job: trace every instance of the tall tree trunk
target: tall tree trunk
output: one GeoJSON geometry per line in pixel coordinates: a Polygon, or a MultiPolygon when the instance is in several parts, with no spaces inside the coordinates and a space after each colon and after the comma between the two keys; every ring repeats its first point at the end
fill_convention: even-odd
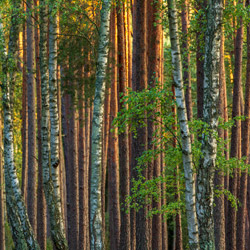
{"type": "MultiPolygon", "coordinates": [[[[35,47],[36,69],[36,77],[37,109],[37,131],[38,153],[38,175],[37,198],[37,239],[40,246],[41,250],[45,250],[46,248],[46,205],[44,192],[43,187],[42,164],[42,155],[41,132],[41,78],[40,74],[39,51],[39,35],[38,26],[39,25],[35,24],[35,47]]],[[[37,0],[34,0],[34,6],[37,7],[38,3],[37,4],[37,0]]],[[[36,20],[38,20],[38,13],[36,13],[35,16],[36,20]]]]}
{"type": "MultiPolygon", "coordinates": [[[[147,88],[147,76],[146,53],[147,38],[146,33],[146,12],[147,0],[136,0],[134,4],[133,23],[133,55],[132,78],[132,87],[134,91],[141,91],[147,88]]],[[[137,158],[142,156],[143,152],[147,150],[147,127],[138,127],[137,130],[137,137],[132,136],[132,160],[131,164],[132,170],[132,177],[138,180],[137,164],[137,158]]],[[[148,220],[146,216],[147,212],[146,206],[142,206],[136,214],[136,249],[149,249],[149,239],[148,224],[148,220]]],[[[148,177],[147,171],[148,172],[147,166],[140,166],[144,168],[142,174],[145,178],[146,181],[148,177]]]]}
{"type": "Polygon", "coordinates": [[[86,244],[86,236],[87,230],[86,225],[87,223],[84,209],[85,205],[85,199],[89,198],[84,196],[84,192],[86,192],[85,187],[85,169],[86,165],[85,161],[86,159],[85,155],[84,155],[86,151],[85,148],[85,112],[84,97],[85,99],[84,92],[84,86],[79,84],[79,90],[78,94],[79,102],[79,125],[78,152],[78,158],[79,174],[78,178],[79,178],[79,228],[79,250],[82,249],[87,249],[86,244]]]}
{"type": "Polygon", "coordinates": [[[181,131],[182,149],[182,155],[186,185],[185,197],[186,199],[186,208],[188,229],[189,243],[190,249],[199,249],[199,244],[198,227],[196,213],[195,186],[193,170],[192,158],[191,145],[191,141],[189,129],[187,121],[187,116],[184,93],[183,87],[182,68],[178,32],[177,15],[176,4],[174,0],[168,0],[168,9],[169,27],[171,43],[172,59],[173,70],[175,91],[177,107],[177,114],[179,119],[179,123],[181,131]]]}
{"type": "Polygon", "coordinates": [[[205,38],[205,49],[204,70],[204,74],[203,119],[206,125],[209,130],[207,135],[202,137],[202,154],[203,156],[200,161],[197,177],[197,215],[199,227],[200,249],[215,249],[214,240],[213,206],[214,198],[214,173],[216,164],[217,148],[217,142],[214,135],[217,131],[218,122],[217,107],[219,100],[219,76],[220,50],[221,42],[222,24],[223,2],[222,0],[211,0],[208,5],[207,20],[207,24],[205,38]]]}
{"type": "Polygon", "coordinates": [[[41,128],[42,155],[43,179],[44,190],[48,208],[50,217],[50,226],[51,234],[54,245],[56,249],[68,249],[67,243],[65,238],[65,234],[61,226],[62,222],[61,211],[58,205],[58,201],[60,201],[54,190],[53,180],[51,176],[50,161],[50,148],[49,137],[50,133],[49,128],[49,81],[47,59],[47,18],[46,3],[42,0],[40,3],[40,60],[41,82],[42,111],[41,128]]]}
{"type": "MultiPolygon", "coordinates": [[[[120,245],[120,212],[119,189],[119,152],[118,133],[118,129],[114,127],[114,133],[110,132],[109,137],[108,160],[108,196],[109,204],[108,202],[109,215],[110,249],[119,249],[120,245]]],[[[114,8],[111,13],[111,20],[110,27],[112,48],[111,55],[111,59],[113,62],[111,73],[112,80],[111,81],[111,89],[110,112],[110,125],[111,125],[118,111],[117,81],[117,52],[119,53],[117,50],[117,22],[122,20],[117,20],[116,9],[114,8]]]]}
{"type": "Polygon", "coordinates": [[[91,187],[90,194],[90,217],[91,249],[101,250],[104,246],[102,235],[102,219],[101,202],[101,194],[102,172],[102,140],[103,122],[104,108],[105,86],[106,85],[105,76],[107,66],[108,56],[109,25],[110,9],[110,0],[104,0],[102,4],[101,16],[100,37],[98,52],[97,70],[96,77],[94,104],[93,119],[92,126],[91,151],[91,178],[90,182],[91,187]]]}
{"type": "MultiPolygon", "coordinates": [[[[250,22],[247,27],[247,65],[246,74],[245,97],[245,109],[244,115],[247,119],[241,123],[243,123],[242,136],[242,157],[247,157],[245,162],[249,165],[249,136],[250,132],[249,128],[250,124],[250,118],[249,120],[250,114],[250,22]]],[[[247,212],[247,199],[248,171],[246,170],[242,172],[240,184],[239,200],[241,204],[237,216],[237,250],[241,250],[245,249],[246,243],[246,236],[245,232],[247,212]]],[[[249,7],[250,1],[248,0],[246,2],[246,7],[249,7]]]]}
{"type": "MultiPolygon", "coordinates": [[[[225,250],[225,216],[224,195],[220,195],[219,197],[215,196],[214,219],[215,223],[214,227],[215,243],[215,249],[220,250],[225,250]]],[[[227,95],[224,91],[224,87],[226,83],[225,73],[224,54],[224,34],[222,34],[221,39],[220,57],[219,88],[219,103],[218,107],[219,115],[222,119],[223,117],[223,122],[225,122],[224,117],[225,99],[224,95],[227,95]]],[[[214,184],[216,189],[222,191],[224,190],[224,174],[222,170],[220,169],[216,169],[215,171],[214,184]]],[[[218,134],[222,141],[224,142],[224,131],[222,128],[218,129],[218,134]]],[[[224,155],[224,152],[222,152],[222,155],[224,155]]]]}
{"type": "MultiPolygon", "coordinates": [[[[130,250],[130,213],[126,212],[127,208],[126,203],[126,199],[129,194],[130,187],[129,158],[129,146],[128,127],[126,127],[125,132],[119,135],[119,154],[120,176],[120,182],[121,204],[121,218],[120,245],[119,249],[124,250],[130,250]]],[[[126,95],[128,86],[127,79],[128,71],[126,70],[128,65],[126,63],[126,37],[125,16],[126,18],[125,12],[124,5],[118,5],[117,8],[117,26],[118,48],[118,84],[119,93],[118,97],[119,105],[119,111],[125,106],[121,101],[121,95],[126,95]]]]}
{"type": "MultiPolygon", "coordinates": [[[[149,89],[156,86],[158,84],[163,84],[160,82],[161,78],[161,55],[160,51],[161,43],[161,27],[160,20],[159,16],[161,16],[160,9],[161,1],[148,1],[148,65],[148,87],[149,89]]],[[[162,221],[161,214],[157,214],[153,215],[152,222],[152,231],[150,234],[152,237],[152,248],[162,250],[162,226],[161,228],[162,221]]],[[[148,117],[148,150],[157,150],[157,145],[154,145],[154,141],[159,135],[159,125],[155,123],[156,118],[153,114],[151,117],[148,117]]],[[[158,179],[161,174],[160,154],[155,159],[154,158],[150,161],[148,166],[149,174],[149,180],[153,177],[158,179]]],[[[161,210],[161,200],[157,201],[153,201],[153,208],[157,210],[161,210]]],[[[162,184],[158,183],[158,189],[160,193],[161,185],[162,184]]],[[[156,140],[159,142],[159,139],[156,140]]]]}
{"type": "MultiPolygon", "coordinates": [[[[4,198],[4,183],[3,166],[3,162],[2,151],[0,151],[0,250],[5,250],[5,221],[4,214],[5,209],[4,198]]],[[[2,116],[0,116],[0,148],[2,148],[2,116]]]]}
{"type": "Polygon", "coordinates": [[[21,192],[14,162],[14,149],[13,126],[13,88],[16,80],[17,66],[16,62],[18,46],[19,25],[20,1],[13,1],[12,3],[11,26],[9,35],[8,54],[6,53],[3,28],[1,23],[0,26],[0,58],[2,62],[6,62],[2,66],[2,71],[3,73],[1,77],[2,82],[3,100],[4,122],[4,159],[5,181],[7,212],[16,249],[40,249],[35,239],[28,217],[22,196],[21,197],[21,192]]]}
{"type": "MultiPolygon", "coordinates": [[[[21,188],[25,203],[27,204],[27,180],[28,160],[28,129],[27,116],[28,118],[27,111],[27,60],[27,48],[26,39],[27,35],[26,30],[26,22],[23,22],[23,67],[22,71],[23,75],[22,84],[22,186],[21,188]]],[[[25,9],[26,5],[23,1],[23,8],[25,9]]]]}
{"type": "Polygon", "coordinates": [[[185,97],[187,112],[187,116],[189,121],[191,120],[193,115],[192,108],[192,104],[191,85],[191,81],[190,62],[189,41],[189,36],[188,32],[189,24],[189,15],[188,4],[188,0],[184,0],[182,4],[182,11],[181,15],[182,25],[182,32],[183,38],[182,43],[183,57],[183,77],[184,85],[186,89],[185,93],[185,97]]]}
{"type": "Polygon", "coordinates": [[[28,213],[31,224],[33,229],[36,235],[37,227],[37,218],[36,214],[37,202],[37,195],[36,191],[37,183],[37,171],[36,148],[36,116],[35,93],[34,60],[35,56],[34,55],[35,51],[34,42],[34,19],[32,18],[32,14],[34,7],[33,0],[27,0],[27,10],[26,8],[27,15],[27,77],[28,99],[28,159],[28,190],[27,197],[28,213]]]}
{"type": "Polygon", "coordinates": [[[50,121],[50,147],[51,151],[50,158],[51,169],[51,173],[54,189],[54,196],[57,207],[59,211],[58,219],[60,232],[62,233],[64,238],[62,240],[66,241],[65,232],[62,213],[62,209],[60,187],[60,172],[59,174],[60,166],[60,154],[59,149],[60,144],[59,137],[60,133],[58,102],[58,95],[57,72],[57,55],[58,57],[57,48],[57,40],[58,24],[57,11],[55,3],[53,0],[51,0],[49,4],[49,99],[50,121]]]}
{"type": "MultiPolygon", "coordinates": [[[[237,31],[235,49],[235,61],[234,78],[233,99],[233,103],[232,118],[238,117],[241,113],[240,109],[241,89],[242,67],[242,61],[243,39],[243,30],[242,17],[239,21],[240,26],[237,31]]],[[[230,219],[227,224],[227,230],[226,234],[227,244],[227,249],[236,250],[236,210],[229,201],[228,206],[228,215],[230,219]]],[[[235,119],[234,125],[232,128],[231,145],[230,158],[238,157],[238,151],[240,140],[239,142],[240,127],[241,121],[235,119]]],[[[237,197],[237,181],[238,177],[237,174],[238,170],[234,168],[233,173],[233,177],[229,177],[229,189],[233,196],[237,197]]]]}

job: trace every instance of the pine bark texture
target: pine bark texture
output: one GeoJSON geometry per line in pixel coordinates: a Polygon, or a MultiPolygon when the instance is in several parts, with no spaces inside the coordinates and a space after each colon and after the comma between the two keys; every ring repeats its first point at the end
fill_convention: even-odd
{"type": "MultiPolygon", "coordinates": [[[[127,208],[126,203],[126,197],[129,195],[130,187],[129,158],[129,146],[128,127],[126,127],[124,132],[119,135],[119,155],[120,177],[120,189],[121,215],[121,219],[120,242],[120,248],[118,249],[125,250],[130,249],[130,213],[126,212],[127,208]]],[[[121,101],[121,95],[124,96],[127,92],[128,83],[127,80],[127,76],[126,49],[126,33],[125,20],[126,16],[125,14],[126,10],[123,5],[120,4],[117,8],[117,20],[118,54],[118,91],[119,89],[118,98],[118,105],[119,111],[125,106],[121,101]]]]}
{"type": "MultiPolygon", "coordinates": [[[[243,29],[242,18],[240,18],[239,23],[240,27],[237,30],[235,46],[235,59],[234,78],[233,97],[233,101],[232,118],[234,118],[241,115],[241,110],[240,106],[241,98],[241,92],[242,70],[242,64],[243,42],[243,29]]],[[[227,224],[227,231],[226,233],[227,245],[226,249],[236,250],[236,230],[237,226],[236,217],[236,209],[232,206],[230,202],[228,202],[228,216],[230,219],[227,224]]],[[[230,158],[234,158],[234,157],[238,158],[239,150],[239,144],[241,143],[239,140],[241,133],[240,129],[241,125],[241,120],[235,120],[232,128],[231,143],[230,154],[230,158]]],[[[233,169],[233,175],[229,177],[229,190],[236,198],[237,194],[237,187],[238,173],[238,169],[233,169]]]]}
{"type": "Polygon", "coordinates": [[[61,228],[61,212],[58,206],[58,199],[55,194],[54,189],[53,181],[50,172],[50,148],[49,137],[50,133],[49,128],[49,81],[47,61],[47,10],[46,6],[45,1],[41,0],[40,3],[40,62],[41,79],[42,107],[41,129],[42,151],[42,156],[43,178],[44,190],[48,208],[50,216],[50,226],[51,234],[54,245],[56,249],[68,249],[64,231],[61,228]]]}
{"type": "MultiPolygon", "coordinates": [[[[249,129],[250,125],[250,121],[249,116],[250,118],[250,24],[248,24],[247,29],[247,66],[246,73],[245,96],[245,101],[244,116],[247,118],[242,123],[242,157],[246,157],[245,163],[249,165],[249,139],[250,131],[249,129]]],[[[244,250],[246,246],[246,221],[247,213],[247,195],[248,175],[248,171],[244,170],[241,174],[240,181],[240,185],[239,200],[241,204],[238,211],[237,218],[237,245],[236,243],[237,250],[244,250]]],[[[248,7],[250,3],[249,0],[246,0],[246,7],[248,7]]]]}
{"type": "Polygon", "coordinates": [[[187,220],[188,229],[189,245],[191,250],[195,249],[199,249],[199,243],[198,226],[196,214],[195,184],[194,178],[192,158],[191,145],[191,139],[188,125],[187,120],[187,115],[185,102],[183,82],[182,69],[181,57],[180,52],[180,45],[179,41],[178,32],[177,13],[175,0],[168,0],[168,9],[169,27],[171,43],[171,47],[172,61],[174,81],[176,100],[177,106],[177,113],[180,127],[181,131],[182,151],[182,155],[184,170],[186,188],[185,193],[186,206],[187,220]]]}
{"type": "Polygon", "coordinates": [[[33,6],[33,0],[28,0],[26,5],[27,19],[27,80],[27,88],[28,92],[27,96],[28,106],[28,182],[27,203],[28,213],[30,222],[36,235],[37,225],[37,218],[36,214],[37,202],[37,197],[36,193],[37,189],[37,171],[36,148],[36,109],[35,100],[36,96],[35,91],[35,78],[34,74],[35,68],[35,64],[34,60],[35,56],[34,35],[34,20],[32,16],[33,6]]]}
{"type": "Polygon", "coordinates": [[[110,0],[104,0],[102,4],[101,15],[100,38],[98,52],[97,71],[96,76],[94,104],[92,127],[91,150],[91,173],[90,188],[91,186],[90,195],[90,225],[91,249],[99,250],[103,249],[104,245],[102,234],[102,219],[101,202],[102,164],[102,139],[103,123],[104,107],[105,87],[106,83],[105,79],[108,57],[109,26],[110,12],[110,0]]]}
{"type": "Polygon", "coordinates": [[[205,38],[205,50],[204,69],[204,73],[203,120],[208,131],[207,134],[202,135],[202,157],[199,165],[197,177],[197,215],[199,227],[200,249],[215,249],[214,240],[214,228],[213,213],[214,191],[214,173],[216,164],[217,148],[217,142],[214,134],[217,133],[218,121],[218,114],[217,110],[219,99],[219,75],[220,53],[222,26],[223,0],[212,0],[208,2],[207,23],[205,38]]]}

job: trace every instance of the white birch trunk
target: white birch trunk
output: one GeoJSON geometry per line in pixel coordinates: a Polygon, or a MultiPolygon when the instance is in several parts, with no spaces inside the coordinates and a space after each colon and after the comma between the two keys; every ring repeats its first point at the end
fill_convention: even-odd
{"type": "Polygon", "coordinates": [[[50,152],[49,133],[50,135],[49,126],[49,85],[47,59],[47,48],[46,44],[47,38],[47,17],[45,0],[41,0],[40,3],[40,56],[41,78],[41,85],[42,107],[41,131],[42,151],[42,156],[43,178],[44,187],[45,195],[47,203],[49,209],[50,219],[50,226],[52,238],[54,245],[57,249],[68,249],[67,242],[65,238],[65,233],[62,226],[62,217],[60,209],[58,206],[58,200],[61,200],[55,195],[53,182],[51,174],[50,165],[50,152]]]}
{"type": "Polygon", "coordinates": [[[199,165],[197,177],[197,214],[199,227],[200,245],[201,249],[211,250],[215,249],[214,240],[214,227],[213,214],[214,192],[214,174],[216,162],[217,148],[217,142],[215,136],[217,132],[218,120],[219,82],[219,72],[221,36],[222,28],[223,0],[210,0],[209,2],[207,18],[207,25],[205,43],[204,81],[204,95],[203,118],[209,130],[206,129],[206,134],[202,134],[202,157],[199,165]]]}
{"type": "Polygon", "coordinates": [[[104,107],[105,87],[106,83],[105,80],[108,56],[109,29],[110,21],[109,23],[110,15],[110,0],[103,0],[101,14],[100,39],[99,43],[98,56],[97,66],[96,81],[96,87],[94,101],[94,105],[92,127],[92,139],[91,146],[92,144],[91,161],[91,181],[90,204],[90,219],[91,245],[91,249],[96,250],[100,250],[104,248],[104,243],[102,237],[102,220],[101,199],[102,167],[102,135],[103,125],[104,107]]]}
{"type": "Polygon", "coordinates": [[[17,68],[16,63],[18,44],[19,26],[18,22],[20,3],[19,1],[13,1],[10,33],[9,37],[8,54],[7,56],[6,52],[3,34],[2,25],[0,27],[1,55],[1,59],[5,59],[2,66],[3,70],[2,83],[3,99],[4,121],[4,157],[5,179],[7,212],[10,223],[13,236],[15,243],[16,249],[40,249],[35,239],[28,217],[27,213],[21,193],[14,163],[14,146],[12,112],[13,105],[11,95],[11,90],[15,84],[17,68]]]}
{"type": "Polygon", "coordinates": [[[188,123],[183,84],[182,67],[180,51],[180,47],[178,33],[178,29],[176,5],[175,0],[168,0],[168,7],[169,27],[171,43],[171,47],[172,61],[174,81],[177,110],[178,119],[181,131],[182,151],[183,167],[184,165],[185,182],[186,192],[185,190],[186,208],[188,229],[189,245],[191,250],[199,250],[199,243],[198,226],[196,212],[195,185],[193,169],[192,155],[191,148],[191,140],[188,123]]]}
{"type": "MultiPolygon", "coordinates": [[[[57,205],[59,209],[60,213],[62,213],[62,210],[60,196],[61,198],[60,192],[59,169],[59,122],[58,99],[57,72],[57,40],[58,20],[56,12],[55,0],[50,0],[49,17],[49,96],[50,118],[51,132],[50,136],[51,156],[51,171],[54,188],[54,193],[57,201],[57,205]]],[[[63,220],[61,215],[61,228],[64,230],[63,220]]]]}

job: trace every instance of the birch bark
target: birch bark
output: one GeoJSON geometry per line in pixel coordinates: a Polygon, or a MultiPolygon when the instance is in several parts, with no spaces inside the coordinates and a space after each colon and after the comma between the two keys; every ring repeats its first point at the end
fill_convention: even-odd
{"type": "Polygon", "coordinates": [[[195,183],[194,178],[192,158],[191,145],[191,141],[189,129],[187,121],[187,116],[183,86],[182,67],[180,51],[180,46],[178,34],[178,29],[177,16],[176,5],[175,0],[168,0],[168,11],[169,25],[171,44],[172,61],[174,80],[175,91],[177,107],[177,113],[180,127],[181,131],[182,149],[182,155],[186,187],[185,195],[188,230],[189,243],[190,249],[199,249],[199,244],[198,227],[196,214],[195,183]]]}
{"type": "Polygon", "coordinates": [[[204,94],[203,98],[204,102],[203,111],[203,119],[206,124],[208,129],[207,134],[203,133],[202,138],[202,157],[199,165],[197,177],[197,215],[199,227],[200,247],[202,249],[215,249],[214,240],[213,201],[214,203],[214,174],[216,162],[217,148],[217,143],[215,133],[217,133],[218,119],[218,112],[217,108],[219,99],[219,77],[220,51],[222,27],[223,1],[221,0],[210,0],[208,4],[207,23],[205,42],[204,76],[204,94]]]}
{"type": "Polygon", "coordinates": [[[6,199],[8,216],[11,226],[12,233],[15,243],[16,249],[40,249],[35,239],[28,217],[19,185],[14,162],[14,152],[12,112],[13,102],[11,96],[11,91],[15,83],[17,68],[16,62],[18,46],[19,24],[20,1],[14,0],[12,3],[11,25],[9,37],[8,52],[7,56],[4,40],[2,23],[0,26],[0,57],[5,61],[2,66],[3,75],[2,78],[3,104],[4,116],[4,154],[5,176],[6,199]]]}
{"type": "Polygon", "coordinates": [[[41,80],[42,111],[41,128],[42,154],[43,180],[45,195],[50,215],[50,222],[51,234],[54,245],[56,249],[68,249],[67,243],[65,238],[65,234],[63,228],[61,227],[62,223],[61,211],[58,205],[58,197],[55,196],[53,181],[50,172],[50,162],[49,158],[50,154],[49,131],[49,85],[47,61],[47,22],[47,18],[46,3],[42,0],[40,3],[40,58],[41,80]]]}
{"type": "Polygon", "coordinates": [[[91,185],[90,198],[90,221],[91,243],[91,249],[100,250],[104,247],[102,236],[102,221],[101,198],[102,157],[102,139],[104,106],[105,88],[106,83],[105,78],[106,69],[107,65],[108,53],[109,28],[110,10],[110,0],[103,0],[101,14],[100,39],[98,53],[97,69],[96,78],[96,87],[94,101],[94,105],[92,127],[92,137],[91,146],[92,150],[91,155],[91,180],[90,187],[91,185]]]}

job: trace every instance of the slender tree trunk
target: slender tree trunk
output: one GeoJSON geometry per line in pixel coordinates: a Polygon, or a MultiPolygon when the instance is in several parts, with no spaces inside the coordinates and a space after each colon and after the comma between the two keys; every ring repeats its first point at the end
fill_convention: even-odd
{"type": "MultiPolygon", "coordinates": [[[[245,97],[245,109],[244,115],[247,119],[241,123],[243,123],[242,136],[242,156],[247,157],[245,162],[249,165],[249,138],[250,132],[249,128],[250,124],[250,118],[249,120],[250,114],[250,22],[247,27],[247,65],[246,74],[245,97]]],[[[244,250],[246,243],[246,236],[245,232],[247,212],[247,191],[248,171],[246,170],[242,172],[240,185],[239,200],[241,204],[237,216],[237,250],[244,250]]],[[[250,3],[250,0],[246,0],[246,7],[248,7],[250,3]]]]}
{"type": "MultiPolygon", "coordinates": [[[[240,109],[241,87],[242,61],[243,39],[243,29],[242,18],[240,18],[240,26],[237,31],[235,49],[235,58],[234,81],[233,98],[233,102],[232,119],[240,115],[240,109]]],[[[227,243],[227,249],[236,250],[236,211],[229,201],[228,206],[228,215],[230,219],[227,224],[227,231],[226,235],[227,243]]],[[[239,139],[240,130],[240,126],[241,121],[235,120],[234,125],[232,128],[231,145],[230,158],[238,157],[239,139]]],[[[234,168],[233,173],[233,177],[229,177],[229,189],[233,196],[237,196],[237,181],[238,177],[237,174],[238,170],[234,168]]]]}
{"type": "MultiPolygon", "coordinates": [[[[220,250],[225,250],[225,216],[224,195],[220,195],[219,197],[215,196],[214,219],[215,223],[214,225],[215,245],[215,249],[220,250]]],[[[225,73],[224,54],[224,34],[222,34],[221,39],[220,57],[219,88],[219,103],[218,107],[219,111],[219,115],[225,122],[224,117],[225,99],[224,95],[226,94],[224,91],[224,87],[226,83],[225,73]]],[[[216,189],[222,191],[224,190],[224,174],[222,170],[220,169],[216,169],[215,171],[214,184],[216,189]]],[[[218,134],[222,141],[224,142],[224,131],[222,128],[218,129],[218,134]]],[[[224,152],[222,152],[222,155],[224,155],[224,152]]]]}
{"type": "MultiPolygon", "coordinates": [[[[156,86],[157,84],[161,84],[160,80],[161,70],[161,56],[160,52],[161,42],[161,28],[160,19],[161,13],[160,11],[161,1],[148,1],[148,51],[148,87],[149,89],[156,86]]],[[[152,236],[152,248],[162,250],[162,226],[161,228],[162,221],[161,214],[156,214],[158,215],[153,215],[151,229],[150,235],[152,236]]],[[[157,150],[157,145],[154,145],[153,141],[159,136],[159,127],[154,120],[157,118],[153,115],[150,117],[148,117],[148,150],[157,150]]],[[[155,160],[154,158],[150,161],[148,167],[149,173],[149,179],[153,178],[158,178],[161,174],[160,155],[158,155],[155,160]]],[[[157,201],[157,202],[153,200],[152,208],[159,210],[161,209],[161,200],[157,201]]],[[[158,183],[158,189],[160,193],[160,188],[160,183],[158,183]]],[[[156,140],[159,142],[159,139],[156,140]]]]}
{"type": "MultiPolygon", "coordinates": [[[[38,153],[38,175],[37,198],[37,239],[40,246],[41,250],[45,250],[46,248],[46,205],[44,192],[43,188],[43,184],[42,161],[42,154],[41,131],[41,95],[41,78],[40,74],[39,51],[39,35],[38,26],[39,25],[35,24],[35,47],[36,69],[36,77],[37,109],[37,131],[38,153]]],[[[37,7],[37,0],[34,0],[34,6],[37,7]]],[[[38,19],[38,15],[36,12],[35,16],[36,20],[38,19]]]]}
{"type": "MultiPolygon", "coordinates": [[[[27,55],[26,34],[27,36],[26,29],[26,22],[23,22],[23,67],[22,74],[23,72],[23,77],[22,82],[23,80],[22,87],[22,186],[21,188],[25,203],[27,204],[27,183],[28,157],[28,146],[27,148],[28,142],[28,129],[27,116],[28,118],[27,109],[27,59],[27,55]]],[[[23,3],[23,8],[25,8],[25,3],[23,3]]]]}
{"type": "MultiPolygon", "coordinates": [[[[134,91],[141,91],[147,88],[147,76],[146,53],[147,38],[146,33],[146,12],[147,0],[136,0],[134,4],[133,23],[133,55],[132,78],[132,87],[134,91]]],[[[148,223],[148,219],[146,218],[147,210],[146,206],[142,206],[136,214],[136,233],[136,249],[142,249],[146,250],[149,249],[149,240],[148,223]]],[[[147,127],[138,127],[137,130],[137,137],[132,136],[132,160],[131,164],[132,170],[132,177],[138,180],[138,173],[136,168],[138,164],[136,159],[141,156],[143,152],[147,150],[147,127]]],[[[140,166],[144,168],[142,174],[145,178],[146,181],[148,177],[147,171],[148,172],[147,166],[140,166]]]]}
{"type": "Polygon", "coordinates": [[[94,106],[92,127],[91,150],[91,174],[90,207],[90,217],[91,249],[99,250],[103,249],[104,246],[101,229],[102,229],[102,219],[101,202],[101,194],[102,172],[102,140],[103,122],[104,108],[105,86],[106,84],[105,79],[105,75],[107,66],[108,56],[109,25],[110,9],[110,0],[104,0],[102,4],[101,16],[100,37],[98,53],[97,69],[96,78],[96,87],[94,101],[94,106]]]}
{"type": "MultiPolygon", "coordinates": [[[[0,250],[5,250],[5,221],[4,214],[5,209],[4,198],[4,183],[3,166],[2,162],[3,164],[2,150],[0,152],[0,250]]],[[[0,149],[2,149],[2,120],[2,116],[0,116],[0,149]]]]}
{"type": "Polygon", "coordinates": [[[50,217],[50,227],[51,235],[54,245],[56,249],[68,249],[67,243],[65,238],[65,234],[61,226],[62,224],[61,210],[58,206],[58,201],[61,201],[56,194],[54,187],[53,180],[51,176],[50,161],[50,148],[49,137],[50,133],[49,128],[49,81],[47,61],[47,14],[45,1],[40,1],[40,60],[41,82],[42,111],[41,128],[42,155],[43,179],[44,190],[48,208],[50,217]]]}
{"type": "Polygon", "coordinates": [[[33,0],[27,0],[27,10],[26,8],[27,15],[27,75],[28,97],[28,157],[28,191],[27,195],[28,213],[31,224],[33,229],[36,235],[37,227],[37,218],[36,214],[37,202],[37,195],[36,191],[37,179],[37,171],[36,148],[36,109],[35,100],[36,96],[35,93],[34,60],[35,56],[34,55],[35,51],[34,42],[34,19],[32,18],[32,14],[34,6],[33,4],[33,0]]]}
{"type": "MultiPolygon", "coordinates": [[[[129,146],[128,127],[126,127],[125,132],[119,135],[119,154],[120,176],[120,181],[121,203],[121,224],[120,245],[119,249],[124,250],[130,250],[130,213],[126,212],[127,208],[126,203],[126,198],[129,194],[130,187],[129,158],[129,146]]],[[[124,12],[125,12],[124,5],[119,5],[121,6],[117,6],[117,21],[118,53],[118,84],[119,93],[118,97],[119,105],[119,111],[125,106],[121,101],[121,94],[125,95],[127,92],[126,88],[128,87],[127,78],[127,73],[126,66],[127,68],[126,59],[126,34],[124,12]]]]}
{"type": "Polygon", "coordinates": [[[200,248],[203,249],[215,249],[214,240],[213,204],[214,200],[214,173],[216,164],[217,148],[217,142],[214,135],[217,131],[218,121],[217,108],[219,100],[219,70],[220,56],[221,37],[222,29],[222,22],[223,4],[222,0],[211,0],[208,5],[207,20],[207,25],[205,39],[204,79],[203,114],[203,119],[206,125],[209,130],[207,135],[202,137],[202,154],[203,156],[200,161],[197,177],[197,215],[199,226],[200,248]]]}
{"type": "Polygon", "coordinates": [[[79,102],[79,129],[78,148],[78,152],[79,180],[79,249],[87,249],[86,246],[86,235],[87,231],[86,226],[87,223],[84,208],[85,204],[85,200],[83,199],[87,199],[89,198],[84,196],[84,192],[86,192],[85,188],[85,180],[86,180],[84,175],[85,173],[84,169],[86,166],[85,159],[86,161],[85,152],[86,152],[85,148],[85,144],[86,140],[84,139],[85,135],[85,112],[84,97],[85,99],[84,92],[84,86],[83,86],[79,84],[79,90],[78,94],[79,102]]]}
{"type": "MultiPolygon", "coordinates": [[[[109,215],[110,249],[119,249],[120,245],[120,212],[119,189],[119,152],[118,133],[118,129],[114,127],[114,132],[109,134],[108,162],[108,194],[109,204],[108,202],[109,215]]],[[[112,49],[111,54],[111,59],[113,62],[111,74],[112,78],[111,83],[111,89],[110,112],[110,124],[112,124],[113,120],[117,114],[118,110],[117,84],[117,52],[119,53],[117,50],[117,22],[122,20],[117,20],[116,9],[114,8],[111,13],[111,22],[110,26],[111,36],[112,49]]]]}
{"type": "Polygon", "coordinates": [[[6,63],[2,65],[2,70],[3,74],[1,75],[3,96],[4,124],[4,159],[5,181],[7,212],[16,249],[40,249],[35,239],[28,217],[22,196],[21,197],[21,192],[14,162],[14,148],[13,127],[13,123],[12,119],[13,115],[13,88],[16,81],[17,66],[16,62],[18,46],[19,25],[20,1],[13,1],[12,3],[11,24],[8,48],[8,56],[6,52],[2,25],[0,22],[0,59],[6,63]]]}
{"type": "Polygon", "coordinates": [[[192,105],[191,84],[191,83],[190,60],[189,43],[189,36],[188,32],[189,24],[188,1],[189,0],[184,0],[182,4],[182,14],[181,12],[182,27],[183,43],[182,41],[183,59],[183,77],[184,85],[186,89],[185,93],[185,97],[187,112],[187,116],[189,121],[193,118],[192,105]]]}
{"type": "Polygon", "coordinates": [[[174,80],[177,108],[177,114],[179,119],[179,123],[181,131],[182,147],[182,155],[186,185],[185,197],[186,199],[186,208],[188,229],[189,243],[190,249],[199,249],[199,244],[198,227],[196,213],[195,186],[193,170],[192,158],[191,145],[191,141],[189,129],[187,122],[187,115],[183,87],[182,68],[180,52],[180,47],[178,34],[177,13],[176,8],[176,4],[174,0],[168,0],[168,11],[170,36],[171,42],[172,60],[174,80]]]}

